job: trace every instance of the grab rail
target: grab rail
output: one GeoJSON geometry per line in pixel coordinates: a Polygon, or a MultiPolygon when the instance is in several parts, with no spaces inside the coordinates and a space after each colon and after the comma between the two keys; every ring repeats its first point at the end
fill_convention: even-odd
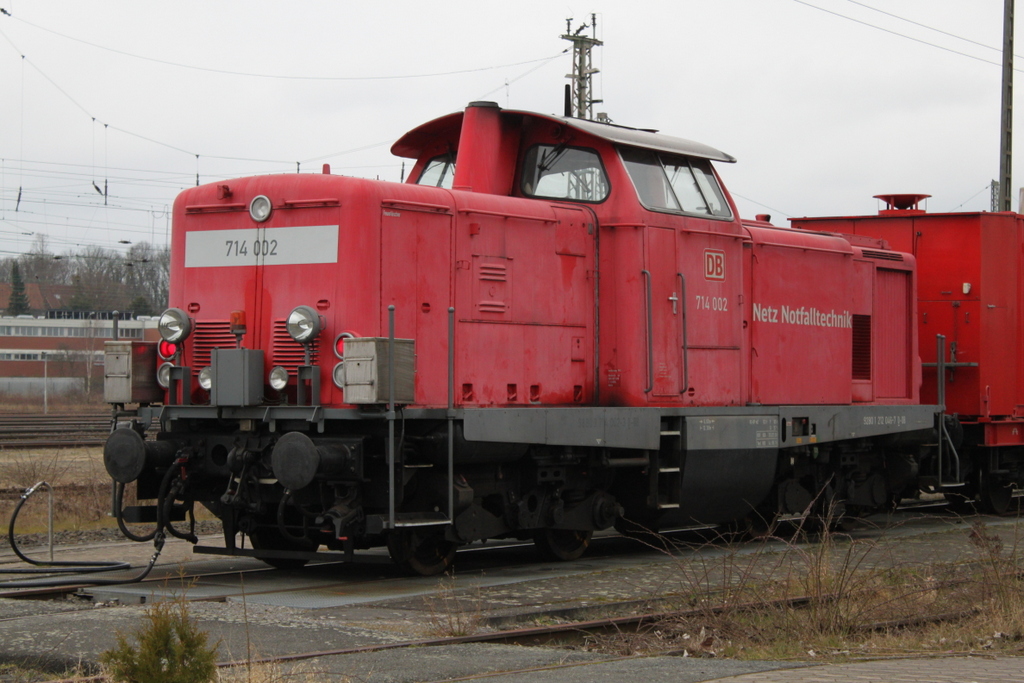
{"type": "Polygon", "coordinates": [[[683,382],[680,394],[684,393],[689,389],[688,374],[688,349],[687,326],[687,301],[685,276],[681,273],[677,273],[677,277],[679,278],[681,291],[680,295],[681,301],[681,332],[682,336],[681,357],[683,376],[683,382]]]}
{"type": "Polygon", "coordinates": [[[646,296],[645,303],[647,323],[647,362],[648,360],[647,386],[643,392],[649,393],[653,390],[654,378],[654,356],[652,301],[652,278],[651,273],[645,269],[641,272],[645,276],[646,286],[646,296]]]}

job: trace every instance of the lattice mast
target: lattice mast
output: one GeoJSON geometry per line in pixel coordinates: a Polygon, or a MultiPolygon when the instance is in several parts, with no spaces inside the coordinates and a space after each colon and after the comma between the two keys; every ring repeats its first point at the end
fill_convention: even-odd
{"type": "Polygon", "coordinates": [[[572,74],[566,74],[571,83],[567,85],[565,114],[572,117],[593,120],[593,105],[604,101],[593,97],[592,76],[600,71],[592,66],[592,49],[596,46],[604,45],[602,41],[596,38],[596,14],[592,14],[590,27],[584,23],[573,32],[571,26],[572,18],[567,19],[567,33],[560,37],[573,43],[572,74]],[[591,28],[592,36],[583,35],[586,28],[591,28]]]}

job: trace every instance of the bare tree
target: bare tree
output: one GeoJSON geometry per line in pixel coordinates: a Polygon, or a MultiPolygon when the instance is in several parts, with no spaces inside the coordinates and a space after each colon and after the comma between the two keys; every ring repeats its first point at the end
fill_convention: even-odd
{"type": "Polygon", "coordinates": [[[154,313],[166,307],[169,294],[170,251],[165,247],[156,247],[146,241],[132,245],[125,254],[91,245],[80,251],[68,251],[60,255],[54,254],[49,248],[46,235],[37,234],[30,251],[15,257],[0,259],[0,281],[12,282],[12,264],[18,264],[24,282],[45,285],[73,287],[73,292],[64,295],[63,307],[81,311],[138,310],[142,312],[154,313]]]}

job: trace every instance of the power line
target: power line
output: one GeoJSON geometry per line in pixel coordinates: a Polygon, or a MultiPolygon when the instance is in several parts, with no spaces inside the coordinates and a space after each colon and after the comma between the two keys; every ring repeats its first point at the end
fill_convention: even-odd
{"type": "MultiPolygon", "coordinates": [[[[993,61],[963,52],[905,34],[836,12],[813,4],[804,0],[791,0],[794,2],[873,29],[877,30],[925,45],[971,59],[977,61],[996,66],[1001,66],[1001,62],[993,61]]],[[[1024,70],[1015,68],[1014,71],[1024,71],[1024,70]]]]}
{"type": "Polygon", "coordinates": [[[441,72],[413,74],[369,76],[324,76],[267,74],[220,69],[186,64],[140,55],[94,43],[47,28],[9,14],[15,20],[42,31],[101,50],[141,60],[174,67],[227,75],[269,79],[320,81],[372,81],[418,79],[460,75],[520,66],[549,60],[561,56],[565,51],[553,56],[506,64],[441,72]]]}
{"type": "Polygon", "coordinates": [[[731,190],[730,189],[729,194],[749,202],[770,210],[774,213],[787,217],[794,215],[774,208],[751,198],[741,195],[731,190]]]}
{"type": "Polygon", "coordinates": [[[977,41],[940,29],[913,20],[869,5],[858,0],[846,0],[849,2],[864,8],[931,31],[984,48],[999,52],[1001,52],[1000,48],[977,41]]]}
{"type": "MultiPolygon", "coordinates": [[[[512,79],[507,81],[502,85],[495,89],[474,99],[481,100],[503,89],[545,66],[555,59],[561,56],[561,54],[548,59],[524,72],[518,76],[512,79]]],[[[569,50],[565,50],[562,54],[564,54],[569,50]]]]}
{"type": "MultiPolygon", "coordinates": [[[[23,62],[27,63],[73,104],[94,121],[116,131],[196,158],[261,163],[295,164],[295,160],[252,158],[221,155],[202,154],[189,150],[110,124],[95,116],[44,72],[22,52],[6,33],[0,30],[0,34],[22,58],[23,62]]],[[[293,77],[297,79],[328,80],[388,80],[404,78],[417,78],[444,75],[454,75],[477,72],[541,62],[541,66],[561,56],[565,51],[557,55],[505,65],[449,72],[442,74],[426,74],[411,76],[393,76],[357,78],[339,77],[293,77]]],[[[388,144],[390,141],[378,143],[305,160],[299,160],[299,163],[308,163],[357,151],[361,151],[388,144]]],[[[238,72],[233,75],[254,76],[263,76],[259,74],[250,74],[238,72]]]]}

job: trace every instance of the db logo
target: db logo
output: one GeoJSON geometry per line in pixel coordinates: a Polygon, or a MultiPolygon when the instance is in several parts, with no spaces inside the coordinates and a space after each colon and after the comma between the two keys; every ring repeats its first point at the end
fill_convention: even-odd
{"type": "Polygon", "coordinates": [[[712,280],[725,280],[725,251],[706,249],[704,252],[704,273],[705,279],[712,280]]]}

